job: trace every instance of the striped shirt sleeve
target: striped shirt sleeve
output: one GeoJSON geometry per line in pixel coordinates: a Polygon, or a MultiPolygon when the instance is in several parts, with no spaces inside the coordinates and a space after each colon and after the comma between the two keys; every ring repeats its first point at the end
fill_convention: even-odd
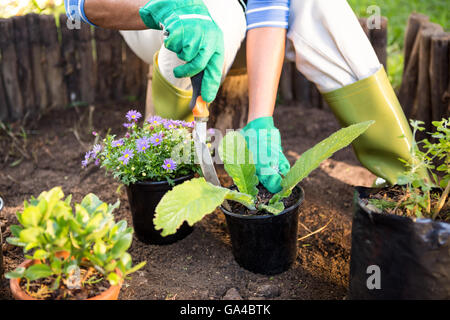
{"type": "Polygon", "coordinates": [[[89,21],[89,20],[86,16],[84,10],[84,6],[85,0],[64,0],[66,13],[69,19],[76,21],[76,20],[80,20],[93,26],[96,27],[96,25],[95,25],[89,21]]]}
{"type": "Polygon", "coordinates": [[[246,16],[247,22],[247,30],[263,27],[271,27],[288,28],[289,10],[290,0],[249,0],[247,6],[246,16]]]}

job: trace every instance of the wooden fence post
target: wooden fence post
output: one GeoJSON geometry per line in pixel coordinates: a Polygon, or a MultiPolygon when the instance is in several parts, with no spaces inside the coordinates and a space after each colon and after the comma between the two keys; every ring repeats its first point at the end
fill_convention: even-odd
{"type": "Polygon", "coordinates": [[[40,15],[40,22],[41,40],[44,47],[45,60],[43,60],[46,76],[46,80],[49,93],[50,103],[46,110],[46,111],[57,108],[63,108],[68,104],[67,93],[67,88],[64,79],[64,73],[61,49],[58,39],[57,29],[54,16],[50,15],[40,15]]]}
{"type": "Polygon", "coordinates": [[[388,19],[385,17],[381,17],[380,24],[380,28],[370,29],[369,32],[369,37],[375,52],[379,60],[383,64],[385,69],[387,70],[387,50],[388,28],[388,19]]]}
{"type": "Polygon", "coordinates": [[[408,19],[407,26],[405,34],[404,49],[404,71],[407,68],[417,35],[420,29],[422,24],[429,22],[429,17],[425,15],[418,13],[412,13],[408,19]]]}
{"type": "Polygon", "coordinates": [[[14,38],[13,19],[0,19],[0,33],[1,35],[0,40],[1,62],[0,69],[6,95],[6,99],[8,102],[8,110],[10,121],[15,121],[21,119],[24,113],[24,107],[18,74],[17,65],[17,57],[14,45],[14,38]]]}
{"type": "Polygon", "coordinates": [[[443,33],[441,34],[433,35],[431,39],[430,62],[430,66],[429,73],[430,71],[431,103],[431,120],[438,120],[449,117],[449,110],[450,96],[446,96],[446,91],[450,85],[450,33],[443,33]]]}
{"type": "Polygon", "coordinates": [[[0,76],[0,121],[1,121],[5,122],[9,120],[9,116],[7,99],[5,89],[2,80],[0,76]]]}
{"type": "Polygon", "coordinates": [[[93,54],[92,37],[91,26],[86,23],[81,24],[81,29],[76,32],[76,47],[78,59],[78,77],[77,82],[80,92],[80,99],[81,101],[90,105],[95,102],[95,95],[96,75],[97,71],[95,66],[93,54]]]}
{"type": "Polygon", "coordinates": [[[124,74],[124,98],[130,101],[136,101],[140,98],[143,93],[141,91],[142,86],[141,83],[141,70],[142,64],[140,58],[131,50],[129,46],[124,43],[125,50],[125,54],[124,69],[126,71],[124,74]]]}
{"type": "Polygon", "coordinates": [[[41,112],[49,104],[47,88],[45,78],[45,72],[42,63],[43,58],[42,51],[40,30],[39,23],[40,15],[32,13],[27,15],[26,15],[29,37],[29,41],[31,60],[32,70],[33,86],[33,90],[35,99],[35,103],[37,108],[37,112],[41,112]]]}
{"type": "Polygon", "coordinates": [[[26,16],[16,16],[12,18],[14,31],[14,41],[16,50],[18,74],[20,87],[23,93],[22,97],[24,109],[24,119],[30,116],[35,116],[38,112],[35,100],[33,84],[32,66],[30,56],[31,58],[31,53],[29,45],[29,37],[26,16]]]}
{"type": "MultiPolygon", "coordinates": [[[[421,23],[418,31],[411,51],[408,55],[409,56],[407,65],[403,72],[402,82],[399,93],[399,99],[407,118],[413,118],[415,115],[415,108],[419,106],[415,103],[417,93],[418,84],[419,80],[420,56],[421,45],[423,48],[422,37],[427,30],[430,30],[435,33],[443,31],[442,27],[436,24],[427,22],[421,23]]],[[[424,73],[427,67],[422,66],[422,74],[424,78],[424,73]]],[[[422,61],[424,61],[424,57],[422,57],[422,61]]],[[[422,79],[422,86],[424,85],[422,79]]]]}
{"type": "Polygon", "coordinates": [[[78,77],[79,79],[77,64],[76,32],[79,32],[75,29],[69,29],[67,26],[67,21],[68,19],[66,15],[60,15],[59,17],[61,33],[61,48],[63,67],[64,80],[66,84],[67,90],[67,96],[69,104],[76,103],[74,102],[80,101],[81,97],[80,89],[78,83],[79,82],[78,77]]]}

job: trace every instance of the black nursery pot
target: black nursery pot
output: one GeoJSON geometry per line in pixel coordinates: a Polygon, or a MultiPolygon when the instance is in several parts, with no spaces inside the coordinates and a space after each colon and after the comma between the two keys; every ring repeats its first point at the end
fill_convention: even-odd
{"type": "Polygon", "coordinates": [[[371,211],[366,205],[368,196],[372,193],[379,191],[379,189],[357,187],[355,192],[350,269],[349,298],[363,300],[382,300],[450,299],[450,224],[429,219],[415,219],[371,211]]]}
{"type": "MultiPolygon", "coordinates": [[[[170,186],[167,181],[157,182],[146,181],[144,182],[138,182],[127,186],[127,192],[131,210],[134,230],[136,235],[139,240],[145,243],[150,244],[164,245],[173,243],[184,238],[192,232],[194,229],[185,222],[178,230],[175,234],[163,237],[160,230],[156,230],[153,221],[155,214],[155,209],[162,198],[167,192],[171,190],[173,186],[170,186]]],[[[174,180],[175,186],[193,178],[193,174],[175,179],[174,180]]]]}
{"type": "Polygon", "coordinates": [[[296,186],[299,190],[300,195],[296,204],[286,209],[278,215],[255,215],[249,216],[233,213],[221,207],[221,209],[225,216],[231,238],[233,255],[238,264],[244,268],[255,273],[270,275],[278,274],[288,270],[295,260],[297,256],[297,243],[298,225],[299,207],[303,201],[304,197],[304,192],[302,188],[296,186]]]}

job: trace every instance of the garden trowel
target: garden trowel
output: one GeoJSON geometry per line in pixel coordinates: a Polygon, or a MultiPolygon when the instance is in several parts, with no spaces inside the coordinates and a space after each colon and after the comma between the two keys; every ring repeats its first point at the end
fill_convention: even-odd
{"type": "MultiPolygon", "coordinates": [[[[209,116],[208,105],[201,96],[201,86],[204,73],[203,71],[191,78],[193,92],[190,104],[190,107],[193,113],[195,122],[193,135],[196,154],[199,160],[203,175],[206,181],[217,186],[221,186],[220,182],[217,175],[211,155],[206,143],[207,129],[207,123],[209,116]]],[[[224,201],[223,205],[226,209],[230,210],[228,203],[224,201]]]]}

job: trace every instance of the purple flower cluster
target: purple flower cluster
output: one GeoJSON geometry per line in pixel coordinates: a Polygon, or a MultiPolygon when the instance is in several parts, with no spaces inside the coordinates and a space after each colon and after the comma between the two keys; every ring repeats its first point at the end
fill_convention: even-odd
{"type": "Polygon", "coordinates": [[[171,171],[175,170],[177,166],[175,162],[171,159],[169,158],[164,160],[164,164],[162,166],[165,170],[170,171],[171,171]]]}
{"type": "Polygon", "coordinates": [[[160,145],[163,139],[163,135],[160,131],[160,133],[156,133],[151,136],[150,138],[150,142],[153,146],[157,146],[160,145]]]}
{"type": "Polygon", "coordinates": [[[118,139],[120,140],[116,140],[112,141],[111,146],[114,147],[118,147],[123,145],[124,143],[123,139],[118,139]]]}
{"type": "Polygon", "coordinates": [[[127,112],[126,117],[129,122],[135,122],[142,117],[141,113],[135,110],[131,110],[127,112]]]}
{"type": "Polygon", "coordinates": [[[125,165],[127,165],[130,159],[132,159],[134,155],[133,150],[127,149],[126,150],[122,152],[122,157],[119,158],[119,162],[120,161],[125,165]]]}
{"type": "Polygon", "coordinates": [[[165,129],[177,129],[182,127],[187,128],[193,128],[194,126],[194,121],[190,122],[188,122],[181,120],[164,119],[159,116],[153,116],[149,118],[148,117],[147,122],[153,127],[152,129],[156,126],[163,125],[165,129]]]}
{"type": "Polygon", "coordinates": [[[140,153],[144,152],[149,148],[150,140],[149,138],[144,138],[146,137],[138,139],[136,141],[137,152],[140,153]]]}

